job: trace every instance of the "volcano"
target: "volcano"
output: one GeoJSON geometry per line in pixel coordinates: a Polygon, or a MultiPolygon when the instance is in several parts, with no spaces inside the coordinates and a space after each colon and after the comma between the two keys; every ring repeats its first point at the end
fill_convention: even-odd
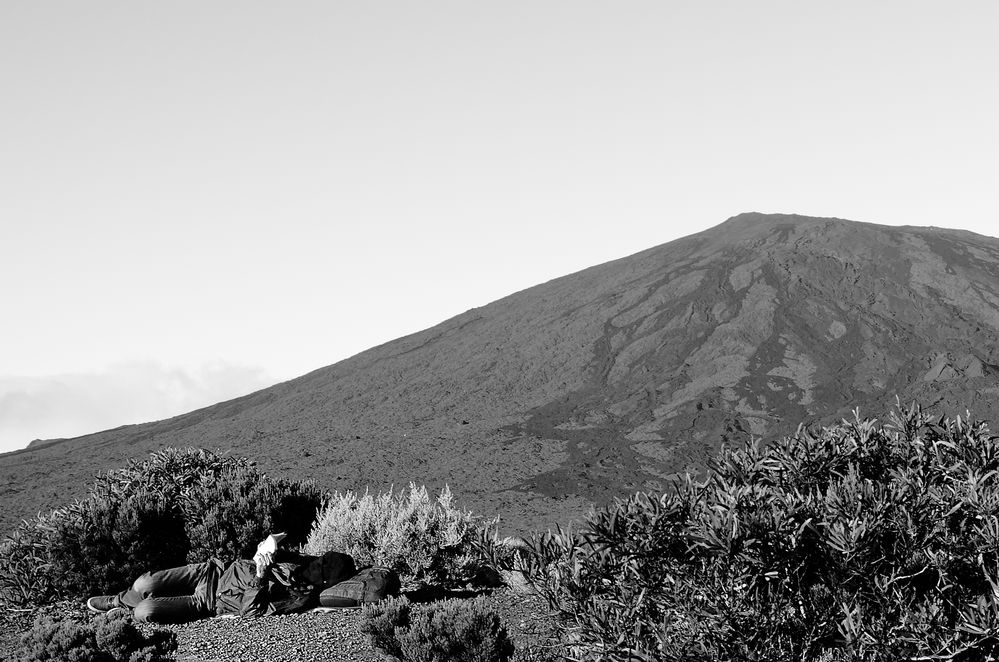
{"type": "Polygon", "coordinates": [[[999,408],[999,239],[958,230],[884,226],[836,219],[750,213],[736,216],[712,229],[530,288],[348,359],[253,394],[162,421],[123,427],[77,438],[33,443],[29,448],[0,456],[2,527],[82,495],[94,474],[167,446],[198,446],[248,456],[271,475],[314,479],[324,488],[380,491],[414,482],[437,488],[449,483],[462,505],[486,516],[499,515],[509,530],[533,530],[582,516],[590,507],[639,490],[661,490],[678,474],[699,471],[722,444],[738,444],[754,436],[768,439],[793,432],[797,426],[833,423],[858,408],[864,416],[881,416],[899,399],[937,411],[993,420],[999,408]]]}

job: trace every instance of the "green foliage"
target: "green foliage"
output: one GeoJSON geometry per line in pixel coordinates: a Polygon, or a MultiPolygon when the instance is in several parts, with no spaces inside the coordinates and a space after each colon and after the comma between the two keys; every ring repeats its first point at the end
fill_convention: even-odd
{"type": "Polygon", "coordinates": [[[590,515],[582,532],[552,531],[534,540],[528,570],[538,590],[559,613],[573,655],[586,660],[858,660],[876,662],[905,659],[985,661],[999,653],[999,442],[982,423],[928,417],[916,406],[895,411],[886,424],[858,419],[814,432],[803,429],[766,449],[756,442],[743,449],[722,451],[702,483],[688,479],[663,495],[640,494],[590,515]]]}
{"type": "Polygon", "coordinates": [[[508,536],[500,539],[498,532],[498,519],[487,523],[478,530],[474,546],[476,551],[487,565],[497,571],[522,569],[529,552],[529,542],[522,538],[508,536]]]}
{"type": "Polygon", "coordinates": [[[304,541],[323,497],[313,483],[270,479],[244,458],[229,457],[201,449],[167,449],[153,453],[146,461],[130,461],[126,467],[97,476],[88,497],[21,525],[3,541],[0,559],[0,602],[15,604],[42,604],[55,597],[88,595],[115,592],[129,585],[135,577],[146,571],[203,561],[213,556],[228,561],[240,556],[251,556],[257,542],[270,532],[285,531],[290,545],[304,541]]]}
{"type": "Polygon", "coordinates": [[[478,578],[478,584],[486,586],[497,586],[506,585],[518,592],[533,591],[523,571],[528,568],[528,561],[530,553],[530,544],[524,539],[516,536],[512,537],[499,538],[497,529],[498,519],[481,527],[475,546],[482,566],[478,578]]]}
{"type": "Polygon", "coordinates": [[[49,534],[53,522],[60,518],[61,509],[47,516],[39,515],[35,519],[22,521],[15,529],[0,542],[0,604],[9,603],[19,605],[45,603],[55,598],[57,593],[51,579],[49,559],[49,534]]]}
{"type": "Polygon", "coordinates": [[[360,566],[372,565],[390,568],[399,574],[404,586],[422,582],[438,585],[456,585],[466,581],[475,574],[479,564],[479,556],[474,549],[478,534],[472,513],[459,510],[455,505],[449,488],[445,487],[435,501],[430,498],[425,487],[411,484],[408,494],[404,492],[357,496],[354,492],[334,493],[322,507],[305,547],[306,553],[319,555],[330,550],[342,551],[351,555],[360,566]]]}
{"type": "Polygon", "coordinates": [[[177,647],[176,635],[169,630],[161,629],[153,630],[148,636],[138,629],[126,613],[101,614],[89,622],[82,622],[71,618],[54,619],[50,616],[40,616],[35,619],[32,629],[22,636],[20,647],[14,660],[18,662],[166,662],[171,659],[170,655],[177,647]]]}
{"type": "Polygon", "coordinates": [[[204,475],[181,495],[180,505],[187,519],[186,532],[190,542],[188,562],[197,562],[214,556],[227,563],[238,558],[249,558],[254,554],[257,543],[270,533],[280,531],[287,533],[286,545],[297,546],[303,543],[320,507],[322,495],[312,482],[299,483],[285,480],[269,480],[250,466],[233,466],[224,468],[216,475],[204,475]]]}
{"type": "Polygon", "coordinates": [[[412,609],[412,605],[408,599],[404,597],[391,597],[378,602],[365,604],[362,609],[361,619],[359,625],[360,632],[369,636],[372,646],[386,655],[396,659],[404,659],[402,649],[395,630],[409,628],[412,609]]]}
{"type": "Polygon", "coordinates": [[[411,615],[409,627],[397,631],[398,640],[405,660],[416,662],[505,662],[513,656],[514,648],[498,615],[487,608],[482,597],[471,601],[461,600],[449,600],[414,611],[411,615]]]}
{"type": "Polygon", "coordinates": [[[146,489],[163,492],[172,501],[205,477],[221,475],[224,471],[239,467],[252,468],[254,463],[246,458],[225,455],[198,448],[166,448],[154,452],[145,460],[129,460],[124,468],[109,471],[97,476],[91,490],[93,496],[116,500],[146,489]]]}
{"type": "Polygon", "coordinates": [[[117,499],[97,494],[70,507],[66,515],[54,520],[48,548],[48,556],[54,577],[59,584],[81,595],[105,593],[115,586],[125,587],[137,576],[150,569],[173,567],[184,563],[186,549],[183,517],[164,494],[150,491],[148,486],[143,485],[117,499]]]}
{"type": "Polygon", "coordinates": [[[369,635],[372,645],[387,655],[408,662],[505,662],[511,659],[515,649],[498,615],[487,607],[482,597],[474,600],[451,600],[425,605],[412,605],[404,598],[387,600],[365,606],[362,612],[361,631],[369,635]]]}

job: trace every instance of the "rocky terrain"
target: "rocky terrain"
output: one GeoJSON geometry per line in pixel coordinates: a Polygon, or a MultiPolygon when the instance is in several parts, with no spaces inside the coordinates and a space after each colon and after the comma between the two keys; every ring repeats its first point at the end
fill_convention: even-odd
{"type": "Polygon", "coordinates": [[[201,446],[253,457],[270,474],[314,478],[328,489],[381,490],[413,481],[435,487],[449,483],[464,505],[481,514],[500,514],[509,530],[535,529],[581,515],[590,506],[636,490],[659,489],[678,473],[698,470],[721,443],[790,433],[799,423],[818,424],[845,417],[857,406],[866,415],[880,415],[899,397],[956,415],[968,408],[977,417],[994,419],[999,411],[999,239],[939,228],[891,227],[833,219],[743,213],[707,231],[545,283],[269,389],[168,420],[126,427],[73,439],[34,443],[30,448],[0,456],[0,526],[9,529],[17,520],[81,495],[95,473],[165,446],[201,446]]]}

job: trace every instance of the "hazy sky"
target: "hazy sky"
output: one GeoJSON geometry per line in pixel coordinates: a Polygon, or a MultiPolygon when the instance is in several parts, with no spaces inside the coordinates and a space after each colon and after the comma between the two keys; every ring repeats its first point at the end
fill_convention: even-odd
{"type": "Polygon", "coordinates": [[[788,212],[893,224],[936,225],[999,235],[999,2],[570,1],[139,2],[4,0],[0,13],[0,451],[22,446],[35,437],[69,436],[176,414],[310,371],[531,285],[705,229],[743,211],[788,212]]]}

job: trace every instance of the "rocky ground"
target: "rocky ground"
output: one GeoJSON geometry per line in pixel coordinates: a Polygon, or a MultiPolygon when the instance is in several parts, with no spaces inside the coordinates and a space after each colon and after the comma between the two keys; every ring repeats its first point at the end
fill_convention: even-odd
{"type": "MultiPolygon", "coordinates": [[[[179,662],[383,662],[385,658],[378,653],[359,630],[360,609],[249,619],[219,617],[182,625],[166,626],[177,634],[178,644],[175,659],[179,662]]],[[[503,589],[487,594],[487,600],[500,615],[517,648],[516,660],[539,662],[558,659],[551,619],[543,602],[536,597],[503,589]]],[[[61,613],[82,618],[92,617],[80,603],[62,603],[35,610],[9,610],[0,612],[0,660],[14,660],[20,635],[29,629],[37,613],[61,613]]]]}

